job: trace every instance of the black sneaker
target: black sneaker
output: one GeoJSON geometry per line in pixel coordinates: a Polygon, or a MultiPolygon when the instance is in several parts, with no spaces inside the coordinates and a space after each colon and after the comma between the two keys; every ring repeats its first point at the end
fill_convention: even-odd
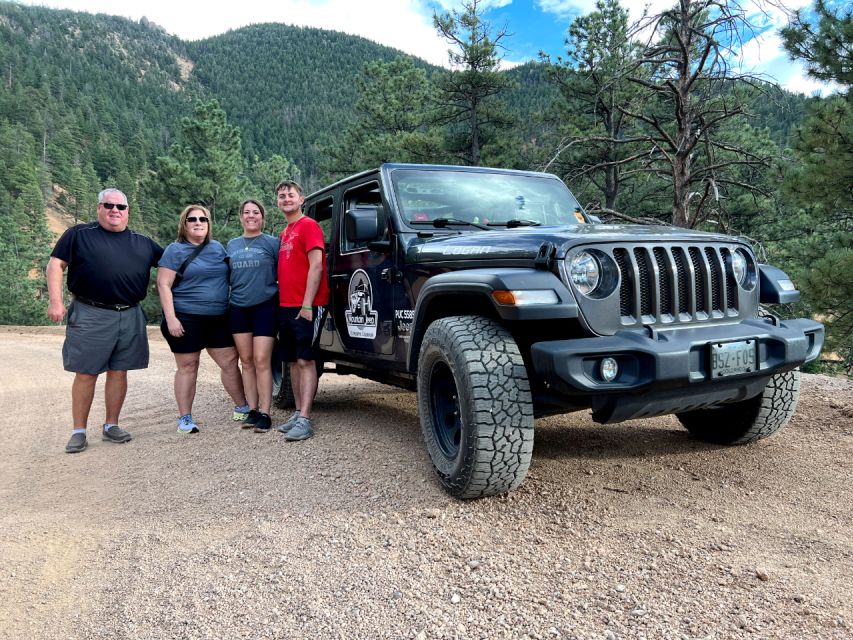
{"type": "Polygon", "coordinates": [[[257,422],[254,427],[254,431],[258,433],[265,433],[270,431],[272,427],[270,415],[263,413],[259,413],[259,417],[257,422]]]}
{"type": "Polygon", "coordinates": [[[123,443],[131,440],[132,438],[131,434],[121,428],[117,425],[113,425],[102,432],[103,440],[110,441],[116,443],[123,443]]]}
{"type": "Polygon", "coordinates": [[[263,414],[261,414],[258,410],[253,409],[248,412],[247,416],[240,426],[244,429],[249,429],[254,427],[257,425],[260,418],[263,414]]]}
{"type": "Polygon", "coordinates": [[[65,448],[66,453],[73,453],[82,452],[87,446],[87,442],[86,433],[73,433],[65,448]]]}

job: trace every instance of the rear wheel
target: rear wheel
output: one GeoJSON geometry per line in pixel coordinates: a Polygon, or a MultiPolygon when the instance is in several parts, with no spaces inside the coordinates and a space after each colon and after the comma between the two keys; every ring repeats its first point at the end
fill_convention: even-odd
{"type": "Polygon", "coordinates": [[[457,498],[468,499],[504,493],[520,486],[531,463],[533,444],[533,417],[532,400],[524,362],[512,336],[500,325],[487,318],[472,316],[457,316],[436,320],[426,331],[420,352],[418,368],[418,399],[421,430],[434,468],[445,489],[457,498]]]}
{"type": "Polygon", "coordinates": [[[290,370],[289,363],[283,362],[274,357],[272,369],[273,377],[273,400],[275,405],[281,409],[289,409],[294,408],[295,404],[290,377],[290,370]]]}
{"type": "Polygon", "coordinates": [[[753,398],[734,403],[677,414],[678,419],[691,435],[700,440],[716,444],[733,445],[744,444],[773,435],[785,425],[794,414],[799,395],[800,370],[792,370],[772,377],[761,394],[753,398]]]}
{"type": "MultiPolygon", "coordinates": [[[[275,357],[272,364],[273,381],[273,401],[276,406],[281,409],[290,409],[295,408],[295,401],[291,382],[290,369],[290,363],[278,361],[275,357]]],[[[318,382],[324,371],[324,362],[319,360],[315,361],[317,372],[318,382]]]]}

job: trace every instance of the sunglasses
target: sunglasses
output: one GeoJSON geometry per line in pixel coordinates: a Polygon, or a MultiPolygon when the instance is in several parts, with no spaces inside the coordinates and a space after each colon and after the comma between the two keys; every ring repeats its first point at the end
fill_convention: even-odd
{"type": "Polygon", "coordinates": [[[205,223],[209,222],[209,218],[204,216],[198,217],[192,216],[190,216],[186,218],[186,222],[189,223],[193,223],[198,222],[205,223]]]}
{"type": "Polygon", "coordinates": [[[102,203],[100,203],[105,209],[110,210],[114,208],[118,209],[119,211],[123,211],[127,209],[129,205],[125,204],[102,203]]]}

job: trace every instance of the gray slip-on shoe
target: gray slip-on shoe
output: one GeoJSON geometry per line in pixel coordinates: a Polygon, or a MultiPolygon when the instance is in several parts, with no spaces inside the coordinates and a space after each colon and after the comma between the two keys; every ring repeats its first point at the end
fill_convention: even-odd
{"type": "Polygon", "coordinates": [[[112,425],[107,429],[102,431],[102,436],[104,440],[116,443],[123,443],[131,440],[132,438],[131,434],[117,425],[112,425]]]}
{"type": "Polygon", "coordinates": [[[87,442],[86,433],[76,433],[71,436],[65,448],[66,453],[73,453],[82,452],[87,446],[87,442]]]}

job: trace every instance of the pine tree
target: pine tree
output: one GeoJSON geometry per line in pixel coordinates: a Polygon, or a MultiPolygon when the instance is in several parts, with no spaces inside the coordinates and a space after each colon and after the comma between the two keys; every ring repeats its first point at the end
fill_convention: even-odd
{"type": "Polygon", "coordinates": [[[567,59],[558,58],[557,64],[549,67],[549,78],[559,89],[563,100],[554,105],[552,116],[559,119],[560,142],[543,168],[558,172],[567,183],[584,190],[586,196],[598,200],[597,211],[612,212],[617,208],[617,200],[632,163],[644,152],[631,144],[636,128],[620,107],[629,109],[639,94],[638,88],[623,76],[623,72],[638,56],[638,45],[628,37],[628,12],[615,0],[598,0],[595,11],[572,21],[566,38],[567,59]],[[592,188],[585,188],[588,181],[592,188]]]}
{"type": "Polygon", "coordinates": [[[228,123],[224,110],[213,100],[196,104],[191,117],[181,119],[177,140],[171,147],[167,156],[158,157],[153,171],[147,182],[148,193],[160,209],[165,236],[172,235],[167,229],[172,228],[178,212],[188,204],[206,205],[219,225],[227,225],[235,215],[246,186],[246,163],[242,154],[240,132],[238,128],[228,123]]]}
{"type": "Polygon", "coordinates": [[[327,149],[326,169],[335,174],[347,174],[377,166],[385,162],[438,162],[448,159],[441,150],[442,138],[437,127],[430,126],[430,101],[436,90],[424,69],[420,67],[409,57],[400,56],[389,62],[373,61],[365,64],[357,79],[358,97],[356,108],[361,120],[346,131],[341,140],[327,149]]]}
{"type": "Polygon", "coordinates": [[[820,314],[827,327],[827,349],[835,351],[844,358],[848,371],[853,370],[853,262],[853,110],[850,90],[853,79],[853,22],[850,7],[835,14],[829,10],[825,2],[819,0],[816,5],[817,25],[809,24],[799,12],[790,26],[782,34],[791,57],[806,59],[810,75],[820,80],[837,82],[844,94],[827,99],[814,101],[803,124],[798,128],[792,141],[795,164],[786,177],[785,190],[791,204],[800,207],[799,218],[809,226],[809,233],[793,233],[785,244],[790,250],[797,266],[795,273],[806,300],[813,312],[820,314]]]}
{"type": "Polygon", "coordinates": [[[479,0],[462,1],[463,12],[453,11],[440,15],[434,15],[434,25],[438,32],[452,47],[448,52],[452,70],[447,72],[436,72],[433,81],[437,90],[432,102],[431,123],[446,126],[446,150],[465,164],[477,166],[481,164],[486,147],[494,140],[498,133],[509,129],[514,123],[499,96],[514,85],[508,76],[499,72],[501,43],[507,34],[506,28],[495,31],[483,17],[483,7],[479,0]]]}
{"type": "Polygon", "coordinates": [[[641,20],[634,28],[635,33],[646,33],[647,41],[636,61],[630,61],[623,74],[646,93],[647,99],[642,108],[618,106],[619,110],[644,128],[643,161],[636,169],[668,183],[665,191],[670,198],[669,219],[673,225],[694,228],[710,220],[724,224],[728,200],[744,190],[766,195],[761,182],[742,182],[736,176],[745,165],[759,171],[768,169],[772,159],[725,136],[729,122],[739,122],[744,128],[750,102],[745,93],[732,90],[745,83],[756,87],[756,79],[749,74],[737,72],[732,66],[740,45],[755,28],[750,21],[750,15],[738,0],[679,0],[673,8],[641,20]]]}

